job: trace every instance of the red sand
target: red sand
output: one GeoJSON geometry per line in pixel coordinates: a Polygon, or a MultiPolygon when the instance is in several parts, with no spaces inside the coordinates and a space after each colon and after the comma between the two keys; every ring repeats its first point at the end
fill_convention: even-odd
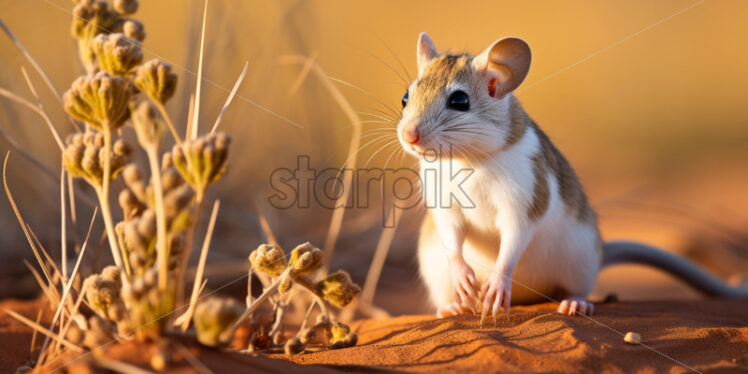
{"type": "MultiPolygon", "coordinates": [[[[501,318],[496,323],[480,328],[478,317],[466,316],[437,320],[430,316],[404,316],[379,321],[362,319],[351,326],[359,333],[359,344],[352,348],[301,354],[289,357],[281,354],[261,355],[256,357],[191,346],[190,351],[215,373],[242,371],[282,372],[378,371],[439,372],[450,371],[477,372],[662,372],[691,372],[687,367],[703,372],[748,372],[748,300],[700,300],[695,301],[640,302],[598,304],[592,320],[581,317],[567,317],[553,313],[554,307],[550,304],[513,307],[511,319],[501,318]],[[646,346],[625,344],[620,334],[629,331],[639,332],[646,346]]],[[[5,315],[0,318],[0,372],[11,372],[27,360],[31,331],[5,315]]],[[[127,345],[110,347],[106,352],[105,357],[145,365],[147,346],[127,345]]],[[[0,308],[11,308],[33,318],[38,302],[5,301],[0,308]]],[[[194,372],[194,368],[179,359],[170,372],[194,372]]]]}

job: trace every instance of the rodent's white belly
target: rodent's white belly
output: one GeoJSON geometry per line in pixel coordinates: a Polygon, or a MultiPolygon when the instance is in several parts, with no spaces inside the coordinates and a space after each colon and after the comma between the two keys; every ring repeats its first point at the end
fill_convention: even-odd
{"type": "MultiPolygon", "coordinates": [[[[562,295],[586,296],[592,290],[599,268],[599,254],[594,250],[596,232],[582,225],[568,224],[561,224],[563,227],[539,229],[523,254],[513,274],[512,295],[512,303],[519,304],[548,301],[543,295],[556,298],[562,295]]],[[[500,233],[477,232],[468,231],[463,249],[463,256],[475,272],[477,280],[482,284],[493,270],[500,249],[500,233]]]]}
{"type": "MultiPolygon", "coordinates": [[[[600,255],[597,249],[597,229],[568,215],[558,193],[556,178],[549,176],[551,194],[548,209],[538,223],[535,234],[522,255],[513,274],[512,303],[518,304],[548,301],[543,295],[555,298],[563,296],[587,296],[594,285],[600,265],[600,255]]],[[[465,237],[462,255],[475,272],[478,281],[482,284],[494,269],[501,242],[501,234],[495,219],[497,212],[503,207],[493,203],[502,200],[486,194],[497,194],[496,186],[484,180],[468,187],[470,195],[476,197],[474,209],[462,209],[461,216],[465,237]]],[[[451,299],[451,290],[434,289],[445,285],[438,278],[444,276],[446,270],[433,265],[421,271],[436,303],[442,303],[444,297],[451,299]],[[442,297],[437,296],[444,291],[448,292],[442,297]]],[[[419,254],[423,263],[426,253],[440,250],[438,232],[434,229],[429,230],[427,225],[434,225],[430,220],[424,224],[419,245],[419,254]]]]}
{"type": "MultiPolygon", "coordinates": [[[[537,224],[536,232],[522,256],[514,272],[512,290],[512,303],[528,303],[548,300],[541,295],[555,297],[560,294],[586,297],[594,285],[600,265],[599,253],[596,249],[597,243],[597,229],[589,224],[580,222],[566,213],[566,209],[558,193],[557,182],[555,176],[549,176],[551,196],[547,211],[537,224]]],[[[479,282],[484,282],[494,267],[499,251],[501,233],[488,217],[494,216],[501,207],[492,205],[486,199],[484,204],[476,204],[475,209],[463,210],[463,216],[465,220],[465,243],[463,249],[465,258],[473,267],[479,282]],[[476,258],[473,262],[468,258],[476,258]]]]}

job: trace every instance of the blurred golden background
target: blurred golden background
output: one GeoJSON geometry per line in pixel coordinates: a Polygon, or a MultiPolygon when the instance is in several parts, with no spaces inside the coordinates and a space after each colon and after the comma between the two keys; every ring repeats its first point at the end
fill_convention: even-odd
{"type": "MultiPolygon", "coordinates": [[[[312,56],[328,75],[364,90],[336,83],[358,112],[398,111],[408,77],[415,76],[415,46],[418,32],[427,31],[441,50],[479,52],[497,39],[511,34],[526,39],[534,53],[529,75],[516,94],[527,111],[548,134],[576,168],[598,213],[605,238],[644,240],[688,255],[724,277],[748,269],[748,194],[748,48],[747,2],[694,0],[603,2],[592,1],[478,2],[430,1],[266,1],[212,0],[208,6],[201,131],[211,126],[246,60],[250,63],[247,76],[221,126],[234,137],[228,177],[214,188],[211,196],[223,202],[209,264],[220,271],[222,264],[243,263],[249,251],[263,240],[254,205],[259,202],[280,242],[288,247],[305,240],[322,246],[332,211],[320,208],[275,210],[267,204],[269,174],[276,168],[294,168],[297,155],[308,155],[317,169],[343,166],[352,132],[350,122],[316,77],[308,76],[291,95],[302,66],[279,64],[279,57],[291,54],[312,56]]],[[[203,2],[195,0],[142,1],[137,16],[145,26],[144,59],[158,57],[172,64],[180,78],[176,96],[167,106],[180,131],[184,131],[190,94],[195,87],[203,2]]],[[[0,0],[0,16],[44,67],[62,93],[82,71],[70,32],[71,0],[0,0]]],[[[59,183],[47,177],[16,152],[11,152],[7,178],[25,218],[52,253],[59,245],[59,183]]],[[[381,230],[382,208],[375,202],[372,208],[348,211],[333,263],[351,271],[359,282],[364,278],[381,230]]],[[[424,310],[392,301],[402,279],[417,286],[414,253],[420,212],[410,211],[400,226],[387,261],[377,301],[395,312],[424,310]]],[[[53,169],[59,169],[60,159],[54,141],[37,114],[4,98],[0,102],[0,127],[53,169]]],[[[622,266],[602,273],[598,294],[615,290],[623,299],[693,297],[693,293],[653,271],[622,266]]],[[[0,39],[0,86],[30,98],[20,67],[25,66],[57,128],[66,135],[72,131],[61,107],[13,43],[4,34],[0,39]]],[[[6,280],[29,274],[20,261],[31,254],[5,196],[0,196],[0,272],[6,280]]],[[[360,166],[382,166],[397,147],[387,147],[366,162],[385,143],[377,141],[359,151],[360,166]]],[[[390,128],[390,124],[365,124],[363,134],[390,128]]],[[[19,295],[34,287],[12,287],[0,296],[19,295]]],[[[397,158],[392,166],[413,165],[415,160],[397,158]]],[[[5,138],[0,139],[2,155],[10,148],[5,138]]],[[[91,216],[87,208],[80,206],[81,217],[91,216]]]]}

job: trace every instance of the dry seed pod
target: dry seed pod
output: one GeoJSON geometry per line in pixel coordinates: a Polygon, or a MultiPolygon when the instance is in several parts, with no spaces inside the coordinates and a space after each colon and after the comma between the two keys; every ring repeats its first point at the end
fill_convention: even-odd
{"type": "Polygon", "coordinates": [[[83,157],[81,161],[81,165],[84,171],[88,174],[94,176],[102,174],[102,170],[99,166],[100,164],[100,160],[99,155],[103,148],[98,148],[94,146],[89,146],[84,150],[83,157]]]}
{"type": "Polygon", "coordinates": [[[129,164],[124,167],[122,172],[123,174],[123,178],[125,182],[129,186],[138,182],[142,183],[143,179],[142,175],[135,164],[129,164]]]}
{"type": "Polygon", "coordinates": [[[242,313],[244,308],[235,300],[228,298],[211,297],[197,305],[193,319],[197,334],[197,338],[200,343],[207,346],[213,347],[225,344],[231,339],[231,327],[242,313]]]}
{"type": "Polygon", "coordinates": [[[157,146],[160,138],[163,132],[163,127],[158,117],[156,108],[150,103],[146,101],[144,101],[139,104],[137,108],[132,114],[132,119],[133,123],[139,143],[146,149],[157,146]]]}
{"type": "Polygon", "coordinates": [[[350,327],[347,325],[340,322],[337,322],[332,325],[331,329],[332,335],[332,340],[335,341],[339,341],[344,339],[350,332],[350,327]]]}
{"type": "Polygon", "coordinates": [[[162,176],[161,174],[163,188],[165,192],[173,190],[183,184],[183,180],[179,174],[175,169],[171,168],[167,168],[162,171],[162,176]]]}
{"type": "Polygon", "coordinates": [[[289,264],[293,269],[294,273],[299,274],[308,274],[312,273],[321,267],[323,258],[323,254],[321,250],[312,246],[308,241],[298,246],[291,252],[289,264]]]}
{"type": "Polygon", "coordinates": [[[173,234],[171,233],[169,239],[169,251],[170,255],[176,255],[181,254],[185,243],[184,233],[173,234]]]}
{"type": "Polygon", "coordinates": [[[145,207],[129,188],[124,188],[120,193],[118,198],[119,204],[124,214],[125,220],[128,220],[137,215],[138,215],[145,207]]]}
{"type": "Polygon", "coordinates": [[[125,313],[123,303],[120,294],[121,283],[119,277],[119,271],[116,269],[106,268],[101,275],[96,274],[92,275],[87,279],[86,298],[89,304],[94,311],[101,316],[109,320],[121,320],[125,313]]]}
{"type": "Polygon", "coordinates": [[[171,71],[171,66],[157,59],[154,59],[142,64],[137,70],[135,77],[135,84],[139,90],[145,93],[153,100],[162,104],[172,97],[175,91],[177,80],[177,75],[171,71]]]}
{"type": "Polygon", "coordinates": [[[123,139],[117,139],[113,144],[112,149],[115,156],[126,156],[130,154],[132,150],[129,145],[125,143],[123,139]]]}
{"type": "Polygon", "coordinates": [[[135,252],[131,252],[128,257],[131,266],[136,269],[142,269],[146,267],[148,263],[148,259],[144,254],[135,252]]]}
{"type": "Polygon", "coordinates": [[[121,285],[121,274],[120,269],[113,265],[109,265],[104,268],[101,273],[101,277],[106,280],[110,280],[116,282],[118,286],[121,285]]]}
{"type": "Polygon", "coordinates": [[[285,254],[280,247],[268,244],[262,244],[249,255],[249,260],[254,268],[264,273],[271,275],[280,275],[285,269],[287,265],[285,254]]]}
{"type": "Polygon", "coordinates": [[[127,164],[122,170],[123,179],[127,187],[128,187],[141,203],[145,203],[146,199],[146,187],[144,182],[143,177],[139,170],[135,164],[127,164]]]}
{"type": "Polygon", "coordinates": [[[118,303],[109,306],[107,310],[107,317],[111,320],[117,322],[121,321],[125,319],[127,314],[127,309],[123,303],[118,303]]]}
{"type": "Polygon", "coordinates": [[[166,369],[167,367],[168,359],[165,354],[159,351],[159,352],[154,353],[151,357],[149,362],[152,368],[157,371],[162,371],[166,369]]]}
{"type": "Polygon", "coordinates": [[[152,238],[156,236],[157,222],[156,215],[154,211],[150,209],[146,209],[137,220],[137,230],[140,235],[145,238],[152,238]]]}
{"type": "Polygon", "coordinates": [[[147,288],[151,288],[155,286],[156,285],[157,277],[157,273],[155,269],[149,269],[144,273],[142,278],[144,283],[147,288]]]}
{"type": "Polygon", "coordinates": [[[284,350],[286,354],[291,355],[297,354],[303,352],[305,348],[305,346],[298,337],[295,337],[289,340],[288,340],[284,346],[284,350]]]}
{"type": "Polygon", "coordinates": [[[68,329],[65,338],[70,342],[78,345],[82,343],[85,337],[85,332],[79,328],[76,324],[72,324],[68,329]]]}
{"type": "Polygon", "coordinates": [[[113,0],[113,8],[119,13],[127,15],[132,14],[136,12],[139,4],[137,0],[113,0]]]}
{"type": "Polygon", "coordinates": [[[66,168],[70,171],[73,176],[81,176],[78,171],[82,172],[82,166],[81,164],[86,148],[83,144],[76,144],[71,142],[66,148],[63,155],[66,168]]]}
{"type": "MultiPolygon", "coordinates": [[[[183,185],[167,192],[164,198],[164,203],[167,217],[169,220],[173,220],[179,216],[183,212],[190,207],[194,194],[191,188],[187,185],[183,185]]],[[[175,231],[182,231],[180,230],[175,230],[174,226],[169,229],[175,231]]]]}
{"type": "Polygon", "coordinates": [[[211,133],[199,138],[173,146],[171,160],[184,179],[198,191],[203,191],[210,184],[220,179],[226,170],[230,137],[223,133],[211,133]]]}
{"type": "Polygon", "coordinates": [[[137,20],[131,19],[125,19],[122,25],[122,31],[125,36],[131,39],[141,42],[145,39],[146,35],[143,24],[137,20]]]}
{"type": "Polygon", "coordinates": [[[360,292],[360,288],[352,281],[349,274],[345,271],[339,270],[316,284],[317,291],[321,293],[326,300],[341,307],[345,306],[352,301],[353,297],[360,292]]]}
{"type": "Polygon", "coordinates": [[[320,314],[317,318],[316,324],[309,328],[305,329],[305,331],[299,334],[299,339],[300,337],[302,343],[307,344],[315,337],[318,331],[324,331],[326,336],[326,340],[329,341],[332,339],[331,324],[328,319],[324,314],[320,314]]]}
{"type": "Polygon", "coordinates": [[[172,168],[173,164],[172,157],[171,153],[167,152],[163,154],[162,159],[162,163],[161,167],[163,171],[169,168],[172,168]]]}
{"type": "Polygon", "coordinates": [[[104,1],[85,0],[80,2],[73,8],[73,14],[72,33],[75,38],[82,39],[91,39],[97,34],[115,30],[119,19],[119,15],[108,8],[108,4],[104,1]]]}
{"type": "Polygon", "coordinates": [[[148,244],[150,238],[143,237],[140,233],[138,229],[138,224],[137,219],[130,220],[132,221],[125,222],[123,233],[124,233],[123,238],[126,246],[130,251],[143,254],[147,252],[148,244]]]}
{"type": "Polygon", "coordinates": [[[337,322],[331,326],[330,349],[336,349],[350,347],[355,345],[357,341],[357,335],[350,332],[350,327],[340,322],[337,322]]]}
{"type": "Polygon", "coordinates": [[[82,76],[74,81],[71,88],[64,95],[64,105],[67,112],[77,119],[84,121],[101,132],[106,128],[113,130],[119,128],[129,116],[128,106],[131,93],[131,88],[128,81],[123,78],[109,75],[104,72],[100,72],[92,76],[82,76]]]}
{"type": "Polygon", "coordinates": [[[75,132],[77,133],[70,134],[65,140],[66,144],[73,145],[83,145],[84,134],[79,132],[75,132]]]}
{"type": "Polygon", "coordinates": [[[95,64],[96,56],[91,47],[91,42],[96,35],[111,32],[118,32],[121,28],[122,21],[118,13],[110,9],[105,1],[91,0],[85,0],[80,2],[73,8],[72,34],[78,41],[78,47],[79,57],[89,73],[95,72],[96,68],[95,64]]]}
{"type": "Polygon", "coordinates": [[[101,69],[113,76],[126,76],[135,70],[142,61],[143,55],[139,44],[125,36],[124,34],[117,33],[115,34],[99,34],[91,41],[91,48],[96,55],[98,64],[101,69]]]}

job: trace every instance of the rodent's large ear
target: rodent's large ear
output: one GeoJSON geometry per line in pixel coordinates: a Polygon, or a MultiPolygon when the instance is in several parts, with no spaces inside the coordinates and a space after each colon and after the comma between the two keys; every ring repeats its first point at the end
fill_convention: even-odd
{"type": "Polygon", "coordinates": [[[510,92],[516,89],[522,82],[525,78],[529,70],[531,59],[531,52],[529,46],[524,40],[514,37],[506,37],[495,42],[488,48],[474,59],[475,66],[478,71],[484,71],[489,77],[489,94],[494,97],[500,99],[510,92]]]}
{"type": "Polygon", "coordinates": [[[429,36],[425,32],[421,32],[419,36],[417,46],[417,62],[419,73],[428,62],[439,55],[434,44],[429,36]]]}

